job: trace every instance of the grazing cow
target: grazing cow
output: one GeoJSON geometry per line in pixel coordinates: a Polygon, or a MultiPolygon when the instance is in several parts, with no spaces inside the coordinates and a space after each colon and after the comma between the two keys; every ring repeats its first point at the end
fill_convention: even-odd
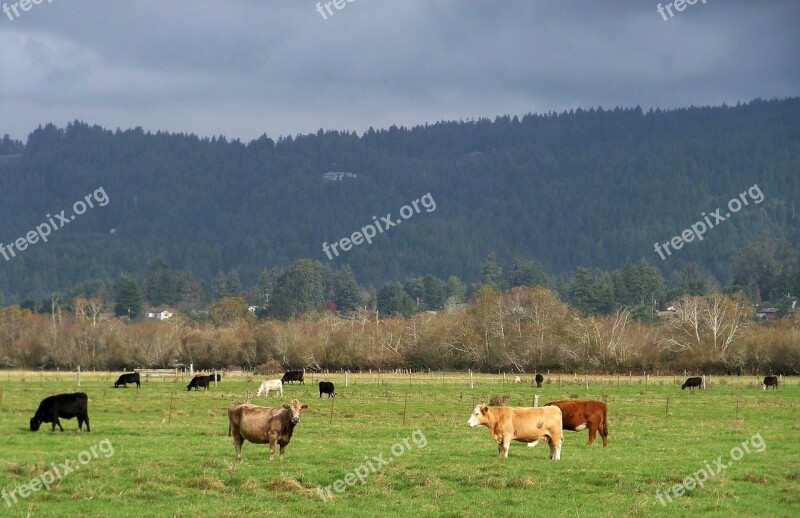
{"type": "Polygon", "coordinates": [[[195,375],[187,386],[187,391],[191,391],[192,388],[195,388],[195,390],[199,390],[200,387],[204,387],[205,390],[208,390],[210,381],[212,380],[212,376],[198,374],[195,375]]]}
{"type": "Polygon", "coordinates": [[[565,400],[561,401],[549,402],[544,406],[556,406],[560,408],[562,413],[562,430],[581,431],[588,427],[589,431],[589,438],[586,446],[591,445],[596,438],[596,434],[599,430],[601,436],[604,448],[607,446],[608,427],[607,424],[607,404],[601,401],[596,401],[565,400]]]}
{"type": "Polygon", "coordinates": [[[229,423],[229,434],[232,435],[237,457],[241,457],[241,448],[245,439],[252,443],[259,444],[270,443],[270,461],[273,460],[276,444],[280,446],[280,459],[283,459],[284,451],[292,436],[294,429],[301,417],[301,412],[307,410],[307,405],[301,405],[299,401],[295,399],[291,403],[274,408],[268,408],[236,402],[232,403],[228,409],[229,423]]]}
{"type": "Polygon", "coordinates": [[[256,397],[260,396],[264,391],[266,397],[271,390],[279,392],[281,396],[283,396],[283,392],[282,388],[283,384],[280,379],[275,379],[273,380],[264,380],[261,384],[256,395],[256,397]]]}
{"type": "Polygon", "coordinates": [[[483,425],[488,428],[492,437],[498,445],[498,456],[507,458],[510,444],[512,440],[529,443],[528,446],[533,446],[542,437],[546,438],[550,445],[550,460],[559,460],[560,456],[562,440],[562,419],[561,410],[556,406],[536,408],[524,407],[489,407],[484,404],[480,404],[475,407],[467,424],[471,427],[483,425]]]}
{"type": "Polygon", "coordinates": [[[212,382],[215,381],[219,382],[220,381],[221,381],[222,374],[220,373],[216,373],[218,374],[212,374],[208,376],[212,382]]]}
{"type": "Polygon", "coordinates": [[[536,385],[537,383],[537,388],[541,388],[542,383],[544,380],[543,374],[537,373],[535,377],[536,385]]]}
{"type": "Polygon", "coordinates": [[[135,383],[138,389],[140,386],[140,373],[127,373],[119,376],[118,380],[115,382],[114,387],[117,388],[121,385],[125,388],[127,388],[127,384],[131,384],[135,383]]]}
{"type": "Polygon", "coordinates": [[[514,380],[514,384],[518,384],[522,382],[521,377],[519,376],[515,376],[514,380]]]}
{"type": "Polygon", "coordinates": [[[74,417],[78,417],[79,430],[82,430],[82,426],[85,421],[88,433],[90,430],[88,412],[88,397],[86,393],[72,393],[50,396],[42,400],[34,416],[30,421],[30,427],[31,431],[38,431],[42,423],[52,423],[52,432],[58,426],[63,433],[64,430],[58,418],[70,419],[74,417]]]}
{"type": "Polygon", "coordinates": [[[286,371],[282,378],[282,383],[298,381],[302,384],[304,384],[304,371],[300,370],[293,371],[289,370],[291,371],[286,371]]]}
{"type": "Polygon", "coordinates": [[[767,376],[764,378],[763,385],[763,390],[766,390],[767,387],[770,386],[774,387],[774,389],[778,389],[778,377],[776,376],[767,376]]]}
{"type": "Polygon", "coordinates": [[[336,393],[334,389],[334,385],[332,382],[320,381],[319,384],[319,397],[321,397],[323,393],[327,394],[329,398],[331,397],[335,397],[336,393]]]}
{"type": "Polygon", "coordinates": [[[688,387],[690,388],[690,391],[693,387],[697,387],[702,389],[702,377],[690,377],[684,382],[681,388],[682,390],[688,387]]]}

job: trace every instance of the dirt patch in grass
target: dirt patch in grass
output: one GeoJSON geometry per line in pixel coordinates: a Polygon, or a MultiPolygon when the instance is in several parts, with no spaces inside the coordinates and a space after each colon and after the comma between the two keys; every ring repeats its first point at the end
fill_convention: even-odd
{"type": "Polygon", "coordinates": [[[752,474],[745,474],[741,479],[741,480],[752,483],[765,485],[770,483],[770,479],[762,475],[752,474]]]}
{"type": "Polygon", "coordinates": [[[207,474],[203,474],[203,475],[189,480],[186,484],[189,488],[190,487],[197,489],[221,489],[225,487],[224,483],[218,479],[207,474]]]}
{"type": "Polygon", "coordinates": [[[492,476],[482,479],[481,484],[480,484],[482,488],[493,489],[501,489],[507,487],[507,482],[504,478],[492,476]]]}

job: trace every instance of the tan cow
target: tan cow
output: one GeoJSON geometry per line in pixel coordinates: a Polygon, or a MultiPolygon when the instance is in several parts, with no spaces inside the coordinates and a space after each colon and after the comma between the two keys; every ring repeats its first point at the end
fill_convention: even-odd
{"type": "Polygon", "coordinates": [[[528,443],[533,446],[539,439],[544,437],[550,443],[550,460],[559,460],[562,442],[562,419],[561,410],[555,406],[538,408],[524,407],[489,407],[484,404],[479,404],[475,408],[467,424],[473,428],[481,424],[488,428],[492,437],[498,445],[498,455],[507,459],[510,444],[512,440],[528,443]]]}
{"type": "Polygon", "coordinates": [[[250,404],[232,403],[228,409],[229,423],[229,435],[232,435],[237,457],[241,457],[241,450],[244,440],[257,444],[270,443],[270,461],[274,458],[276,444],[280,446],[280,459],[283,459],[284,451],[292,436],[294,428],[301,418],[301,412],[307,410],[307,405],[301,405],[299,401],[295,399],[291,403],[274,408],[266,408],[250,404]]]}

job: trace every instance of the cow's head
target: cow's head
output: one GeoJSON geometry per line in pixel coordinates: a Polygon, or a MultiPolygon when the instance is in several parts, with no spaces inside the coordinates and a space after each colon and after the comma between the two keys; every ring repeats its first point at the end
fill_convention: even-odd
{"type": "Polygon", "coordinates": [[[294,399],[290,404],[284,404],[282,407],[289,410],[291,414],[291,420],[292,424],[297,424],[299,421],[301,416],[301,412],[306,410],[308,407],[304,403],[302,406],[298,399],[294,399]]]}
{"type": "Polygon", "coordinates": [[[469,420],[467,424],[471,427],[473,427],[487,423],[487,419],[486,415],[488,412],[488,407],[484,404],[478,404],[474,409],[469,420]]]}
{"type": "Polygon", "coordinates": [[[33,431],[38,431],[42,422],[35,417],[34,417],[30,419],[30,430],[33,431]]]}

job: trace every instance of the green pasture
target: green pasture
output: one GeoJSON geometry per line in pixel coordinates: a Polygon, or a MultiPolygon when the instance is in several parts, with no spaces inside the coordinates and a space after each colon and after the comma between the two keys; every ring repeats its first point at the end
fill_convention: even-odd
{"type": "Polygon", "coordinates": [[[272,395],[251,402],[272,407],[296,399],[308,405],[282,460],[268,461],[268,446],[245,443],[242,459],[237,459],[227,431],[227,406],[254,393],[263,377],[230,376],[206,392],[186,392],[187,378],[147,378],[141,388],[112,388],[118,373],[83,373],[78,388],[75,373],[1,371],[0,376],[0,486],[7,494],[66,461],[80,468],[24,498],[0,500],[0,516],[190,516],[223,517],[262,516],[669,516],[800,516],[800,379],[786,378],[779,390],[762,391],[757,377],[707,377],[708,390],[680,390],[678,377],[590,376],[588,390],[583,375],[548,375],[546,385],[537,389],[525,375],[522,384],[510,383],[512,376],[475,374],[472,389],[468,373],[394,374],[350,374],[345,388],[343,374],[307,375],[306,385],[286,384],[283,397],[272,395]],[[500,459],[486,427],[471,429],[465,424],[474,405],[493,396],[507,397],[506,406],[530,406],[536,393],[541,405],[551,400],[576,398],[607,400],[609,407],[609,447],[603,448],[599,437],[593,446],[586,448],[588,432],[565,432],[561,461],[549,461],[547,444],[532,448],[512,442],[508,459],[500,459]],[[34,433],[27,426],[41,399],[51,394],[77,391],[88,393],[91,433],[77,432],[77,420],[61,420],[66,432],[51,432],[49,423],[34,433]],[[729,466],[663,507],[656,494],[676,485],[719,457],[729,466]],[[380,455],[391,462],[355,481],[346,476],[380,455]],[[764,451],[744,452],[739,460],[731,460],[731,452],[757,434],[763,439],[764,451]],[[106,440],[114,450],[80,464],[77,456],[106,440]],[[318,398],[316,380],[334,381],[339,396],[318,398]],[[323,499],[315,488],[332,485],[332,499],[323,499]]]}

